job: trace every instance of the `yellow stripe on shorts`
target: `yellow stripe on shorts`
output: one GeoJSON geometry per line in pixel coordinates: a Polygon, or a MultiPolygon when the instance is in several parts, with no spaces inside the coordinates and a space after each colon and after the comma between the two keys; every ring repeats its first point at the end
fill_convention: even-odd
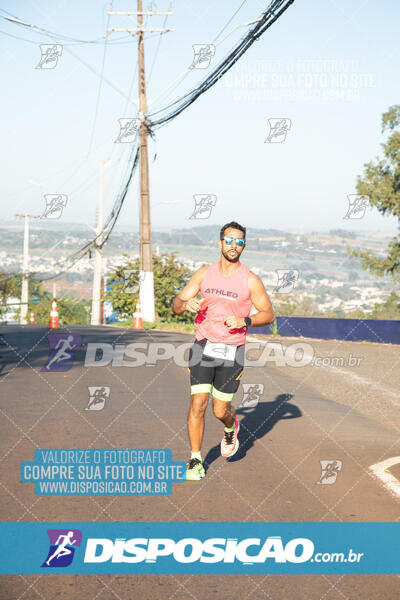
{"type": "Polygon", "coordinates": [[[204,383],[206,384],[199,384],[191,385],[191,395],[199,393],[211,392],[212,384],[208,383],[204,383]]]}
{"type": "Polygon", "coordinates": [[[232,401],[234,394],[235,393],[226,393],[219,390],[214,387],[213,387],[212,391],[212,395],[216,398],[222,401],[228,402],[232,401]]]}

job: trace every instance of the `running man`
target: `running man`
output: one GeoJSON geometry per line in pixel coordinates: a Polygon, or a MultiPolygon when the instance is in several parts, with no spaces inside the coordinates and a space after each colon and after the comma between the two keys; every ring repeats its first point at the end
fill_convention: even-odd
{"type": "Polygon", "coordinates": [[[190,480],[199,480],[206,475],[202,462],[201,451],[204,429],[204,417],[210,394],[212,394],[214,415],[225,425],[221,445],[221,454],[225,459],[236,454],[239,444],[238,437],[239,423],[234,409],[231,404],[233,397],[239,386],[244,364],[246,333],[248,327],[261,326],[274,321],[274,312],[271,303],[260,279],[244,265],[240,263],[240,257],[245,247],[246,229],[233,221],[221,227],[219,244],[221,255],[219,261],[196,271],[182,291],[173,301],[172,309],[175,314],[181,314],[188,310],[196,313],[196,336],[189,355],[191,394],[191,401],[188,417],[188,432],[191,449],[191,457],[188,462],[186,477],[190,480]],[[249,318],[252,304],[258,312],[249,318]],[[195,299],[200,290],[201,299],[195,299]]]}
{"type": "Polygon", "coordinates": [[[46,562],[47,565],[50,566],[50,562],[55,558],[60,558],[66,555],[71,554],[71,550],[66,546],[70,545],[74,545],[77,541],[73,539],[73,531],[69,531],[67,535],[60,535],[56,542],[57,548],[53,554],[46,562]]]}

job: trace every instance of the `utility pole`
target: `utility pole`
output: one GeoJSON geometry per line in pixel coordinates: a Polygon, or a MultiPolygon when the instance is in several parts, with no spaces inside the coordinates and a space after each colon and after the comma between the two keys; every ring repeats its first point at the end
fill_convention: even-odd
{"type": "Polygon", "coordinates": [[[27,324],[28,301],[29,297],[29,218],[38,218],[40,217],[27,214],[17,214],[16,217],[24,219],[24,234],[23,255],[22,278],[20,310],[20,324],[27,324]]]}
{"type": "Polygon", "coordinates": [[[94,271],[93,280],[92,303],[91,325],[101,325],[101,290],[102,268],[102,250],[101,246],[102,242],[102,235],[104,215],[104,179],[105,159],[101,158],[101,165],[100,190],[99,196],[97,216],[96,241],[94,249],[94,271]]]}
{"type": "Polygon", "coordinates": [[[144,321],[154,321],[155,314],[154,307],[154,286],[152,260],[151,224],[148,155],[148,134],[145,121],[147,110],[146,85],[145,73],[144,54],[142,0],[137,0],[138,20],[138,83],[140,128],[139,133],[140,187],[140,267],[142,276],[140,279],[140,302],[144,321]]]}
{"type": "Polygon", "coordinates": [[[137,28],[110,28],[109,33],[114,31],[136,33],[138,37],[138,105],[140,125],[139,130],[139,154],[140,176],[140,268],[141,272],[140,283],[140,303],[144,321],[154,321],[155,316],[154,303],[154,282],[152,260],[151,221],[149,179],[148,152],[148,131],[146,121],[147,106],[144,49],[144,32],[156,32],[165,33],[172,30],[168,29],[152,29],[143,27],[143,15],[169,15],[174,14],[169,10],[165,12],[148,10],[143,12],[142,0],[137,0],[137,11],[108,11],[109,15],[137,15],[137,28]]]}

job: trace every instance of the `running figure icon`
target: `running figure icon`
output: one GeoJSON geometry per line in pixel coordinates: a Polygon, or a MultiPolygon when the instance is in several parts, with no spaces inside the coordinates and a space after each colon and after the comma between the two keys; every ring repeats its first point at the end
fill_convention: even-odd
{"type": "Polygon", "coordinates": [[[67,548],[67,545],[73,545],[77,543],[77,539],[72,539],[74,534],[73,531],[69,531],[68,534],[64,535],[61,534],[58,538],[56,542],[57,548],[53,554],[49,557],[45,564],[49,566],[51,561],[55,558],[57,559],[67,555],[72,554],[71,548],[67,548]],[[59,541],[62,540],[62,542],[59,541]]]}
{"type": "Polygon", "coordinates": [[[62,338],[58,340],[55,350],[59,350],[48,363],[45,367],[48,371],[53,363],[59,364],[63,360],[71,359],[71,354],[67,351],[76,348],[76,344],[72,343],[74,340],[74,336],[70,334],[67,338],[62,338]]]}
{"type": "Polygon", "coordinates": [[[41,566],[42,568],[58,569],[68,567],[73,562],[75,553],[81,544],[82,538],[82,532],[78,529],[48,529],[47,534],[49,538],[50,545],[45,559],[41,566]]]}
{"type": "Polygon", "coordinates": [[[104,386],[88,386],[89,396],[89,401],[87,406],[84,410],[103,410],[106,400],[110,397],[110,387],[104,386]]]}

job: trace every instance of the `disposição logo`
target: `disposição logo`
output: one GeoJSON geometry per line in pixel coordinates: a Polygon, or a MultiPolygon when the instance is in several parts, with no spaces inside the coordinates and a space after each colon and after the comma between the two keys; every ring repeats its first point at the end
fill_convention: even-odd
{"type": "Polygon", "coordinates": [[[47,568],[54,568],[67,567],[72,563],[76,547],[80,546],[82,538],[82,531],[75,529],[48,529],[47,533],[49,537],[50,545],[47,557],[41,566],[47,568]]]}

